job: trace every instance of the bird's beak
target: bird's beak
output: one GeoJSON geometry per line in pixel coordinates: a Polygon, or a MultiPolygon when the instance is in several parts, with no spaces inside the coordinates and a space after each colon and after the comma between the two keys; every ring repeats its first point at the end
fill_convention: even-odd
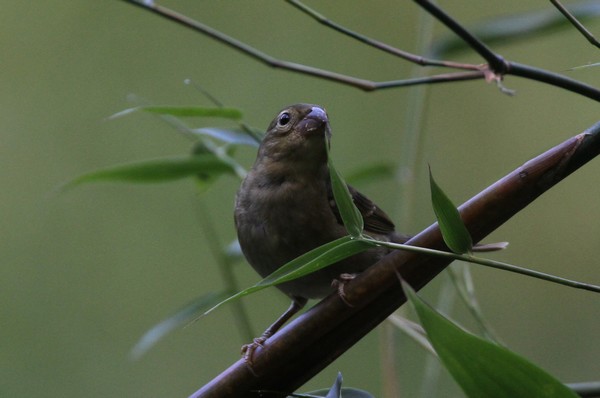
{"type": "Polygon", "coordinates": [[[329,124],[327,115],[324,109],[316,106],[313,106],[311,110],[298,124],[298,130],[307,135],[323,135],[327,131],[329,131],[329,124]]]}

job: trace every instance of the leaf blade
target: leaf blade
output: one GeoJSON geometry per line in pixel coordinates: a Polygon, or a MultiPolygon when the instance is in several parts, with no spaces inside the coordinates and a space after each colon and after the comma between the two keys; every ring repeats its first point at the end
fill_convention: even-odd
{"type": "Polygon", "coordinates": [[[212,154],[203,154],[194,156],[185,156],[161,158],[123,164],[109,167],[90,172],[77,177],[63,185],[64,186],[60,189],[64,191],[83,184],[101,182],[109,182],[154,183],[172,181],[200,174],[209,174],[218,175],[226,173],[231,174],[235,173],[233,166],[222,159],[212,154]]]}
{"type": "Polygon", "coordinates": [[[149,106],[140,106],[126,109],[115,114],[109,117],[109,119],[113,119],[124,116],[137,111],[142,111],[159,115],[166,115],[182,117],[212,117],[221,118],[238,121],[244,116],[238,108],[212,107],[182,106],[171,106],[167,105],[163,106],[147,105],[149,106]]]}
{"type": "Polygon", "coordinates": [[[259,147],[259,142],[244,131],[237,129],[229,129],[210,127],[205,127],[203,128],[195,129],[191,130],[192,133],[200,135],[212,137],[229,144],[244,145],[255,147],[259,147]]]}
{"type": "Polygon", "coordinates": [[[470,334],[440,314],[423,301],[406,282],[402,281],[402,286],[407,297],[414,307],[431,342],[443,364],[468,397],[510,398],[519,397],[575,398],[578,396],[563,384],[545,371],[504,347],[470,334]]]}
{"type": "Polygon", "coordinates": [[[456,253],[461,254],[470,252],[473,246],[472,240],[470,235],[464,224],[456,207],[435,181],[430,168],[429,173],[432,205],[444,240],[449,249],[456,253]]]}
{"type": "Polygon", "coordinates": [[[328,157],[328,165],[334,198],[340,213],[344,225],[350,236],[357,238],[361,236],[364,228],[364,221],[360,212],[354,203],[348,187],[340,173],[336,169],[331,158],[329,148],[329,142],[326,140],[327,153],[328,157]]]}
{"type": "Polygon", "coordinates": [[[170,316],[157,323],[143,334],[131,350],[130,353],[131,358],[138,359],[146,353],[161,340],[167,335],[179,327],[186,324],[193,319],[195,315],[204,309],[210,307],[223,297],[225,293],[219,293],[213,292],[202,296],[192,301],[170,316]]]}
{"type": "Polygon", "coordinates": [[[374,246],[374,243],[367,241],[353,238],[349,236],[345,236],[314,249],[287,263],[254,285],[239,292],[218,303],[203,314],[206,315],[223,305],[229,302],[272,286],[302,277],[339,261],[350,256],[358,253],[374,246]]]}

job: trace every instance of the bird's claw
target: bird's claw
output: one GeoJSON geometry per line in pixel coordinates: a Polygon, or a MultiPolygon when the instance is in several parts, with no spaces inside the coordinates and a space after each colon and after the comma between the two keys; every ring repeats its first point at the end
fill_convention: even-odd
{"type": "Polygon", "coordinates": [[[332,287],[336,288],[340,298],[346,305],[350,307],[354,307],[354,305],[349,302],[346,297],[344,290],[345,285],[356,277],[356,274],[342,273],[337,278],[332,281],[332,287]]]}
{"type": "Polygon", "coordinates": [[[264,343],[267,339],[267,336],[263,336],[256,338],[254,338],[252,343],[243,345],[241,349],[241,353],[246,363],[251,366],[253,365],[253,357],[254,353],[258,347],[263,347],[264,343]]]}

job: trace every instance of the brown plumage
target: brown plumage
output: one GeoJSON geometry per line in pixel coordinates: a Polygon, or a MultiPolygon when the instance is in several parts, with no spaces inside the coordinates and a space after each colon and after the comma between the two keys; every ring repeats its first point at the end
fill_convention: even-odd
{"type": "MultiPolygon", "coordinates": [[[[259,149],[256,161],[238,191],[235,208],[235,223],[241,248],[248,262],[261,276],[265,277],[286,263],[315,248],[336,239],[347,235],[333,197],[327,162],[326,139],[331,133],[329,121],[325,112],[320,106],[308,104],[296,104],[283,109],[271,123],[259,149]]],[[[273,333],[311,298],[320,298],[334,291],[331,282],[341,274],[352,274],[361,272],[388,253],[388,249],[379,247],[355,255],[309,275],[276,286],[294,300],[292,306],[265,334],[265,338],[273,333]]],[[[408,237],[396,234],[394,224],[384,212],[363,194],[348,186],[355,204],[363,216],[365,233],[379,239],[404,243],[408,237]]]]}

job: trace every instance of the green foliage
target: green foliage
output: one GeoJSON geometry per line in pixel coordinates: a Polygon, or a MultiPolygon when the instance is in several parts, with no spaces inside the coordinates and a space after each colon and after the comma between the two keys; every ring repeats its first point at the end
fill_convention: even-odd
{"type": "MultiPolygon", "coordinates": [[[[232,157],[237,146],[258,146],[258,136],[245,125],[235,129],[215,127],[189,128],[177,118],[190,116],[215,117],[236,120],[242,115],[225,108],[137,107],[121,112],[118,116],[141,110],[157,115],[195,140],[192,155],[150,160],[102,169],[82,175],[65,185],[66,189],[89,183],[105,181],[117,181],[137,183],[153,183],[171,181],[193,176],[200,189],[204,190],[225,173],[242,177],[245,171],[232,157]]],[[[518,267],[465,256],[386,242],[380,242],[363,235],[363,218],[354,203],[345,181],[334,165],[329,152],[329,143],[325,142],[328,153],[328,163],[334,197],[341,216],[349,235],[316,248],[284,265],[260,282],[225,299],[223,294],[207,294],[187,305],[146,332],[132,350],[132,356],[137,358],[146,352],[167,334],[194,318],[200,312],[206,315],[222,305],[266,288],[304,276],[378,245],[436,255],[460,257],[470,261],[493,266],[500,266],[513,271],[518,267]]],[[[563,394],[565,387],[542,371],[503,348],[464,333],[444,319],[440,320],[421,309],[422,321],[428,331],[429,337],[445,365],[470,396],[504,397],[509,395],[485,395],[492,391],[503,391],[505,382],[531,392],[543,385],[550,391],[563,394]],[[491,373],[496,370],[506,371],[507,377],[494,378],[490,375],[471,377],[476,368],[491,373]],[[522,372],[526,372],[528,381],[521,384],[522,372]]],[[[435,182],[430,171],[430,180],[432,204],[445,242],[454,253],[466,253],[471,250],[472,242],[455,206],[435,182]]],[[[341,375],[330,390],[317,392],[315,396],[367,398],[372,396],[363,391],[341,388],[341,375]]],[[[384,178],[393,175],[393,165],[379,165],[361,170],[354,178],[384,178]]],[[[232,244],[223,255],[237,258],[241,255],[238,245],[232,244]]],[[[545,274],[529,271],[524,273],[548,279],[545,274]]],[[[547,395],[551,397],[571,395],[547,395]]]]}
{"type": "Polygon", "coordinates": [[[355,206],[347,185],[340,174],[335,168],[329,152],[329,142],[326,143],[328,158],[328,166],[330,173],[332,188],[335,200],[340,212],[344,225],[350,236],[356,238],[362,235],[364,223],[361,213],[355,206]]]}
{"type": "Polygon", "coordinates": [[[375,244],[362,240],[356,240],[349,236],[345,236],[314,249],[287,263],[253,286],[247,288],[217,304],[203,314],[206,315],[224,304],[272,286],[299,278],[342,260],[348,257],[366,250],[375,244]]]}
{"type": "Polygon", "coordinates": [[[243,115],[240,109],[220,107],[215,108],[199,107],[153,106],[137,106],[120,112],[110,117],[112,119],[130,114],[137,111],[143,111],[159,116],[175,128],[198,139],[194,142],[192,156],[183,156],[149,160],[105,168],[87,173],[76,178],[64,185],[61,189],[66,190],[84,184],[102,182],[158,183],[172,181],[188,177],[195,177],[199,190],[204,191],[214,183],[222,174],[234,174],[243,177],[246,171],[230,156],[236,146],[259,146],[255,133],[252,128],[243,125],[241,129],[206,127],[195,129],[188,128],[178,117],[210,117],[238,121],[243,115]],[[221,144],[216,144],[213,140],[217,140],[221,144]]]}
{"type": "Polygon", "coordinates": [[[180,106],[139,106],[137,107],[129,108],[111,116],[111,119],[124,116],[139,111],[144,111],[152,114],[161,115],[167,115],[181,117],[214,117],[235,120],[240,120],[243,115],[239,109],[233,108],[213,108],[189,106],[182,107],[180,106]]]}
{"type": "Polygon", "coordinates": [[[374,398],[374,396],[367,392],[362,390],[351,388],[343,388],[341,387],[343,379],[341,372],[338,372],[336,380],[331,388],[329,389],[318,390],[303,394],[293,394],[288,397],[301,398],[323,398],[321,397],[330,398],[374,398]]]}
{"type": "Polygon", "coordinates": [[[74,179],[63,186],[63,190],[70,189],[83,184],[103,182],[156,183],[167,182],[198,175],[209,176],[219,176],[225,174],[234,174],[235,169],[233,165],[212,154],[201,154],[203,155],[173,157],[149,160],[110,167],[94,171],[80,176],[74,179]]]}
{"type": "Polygon", "coordinates": [[[259,147],[259,142],[248,134],[246,131],[237,129],[228,129],[218,128],[204,127],[206,128],[193,129],[192,132],[200,135],[215,138],[221,141],[229,144],[242,145],[246,145],[255,147],[259,147]]]}
{"type": "Polygon", "coordinates": [[[429,171],[432,205],[437,218],[439,227],[446,245],[455,253],[460,254],[470,252],[472,248],[472,240],[470,235],[460,217],[460,215],[456,207],[437,184],[434,179],[430,169],[429,171]]]}
{"type": "Polygon", "coordinates": [[[480,338],[465,331],[437,312],[418,297],[414,291],[407,283],[403,282],[402,286],[407,297],[415,309],[431,343],[445,367],[467,395],[472,398],[486,397],[491,398],[537,397],[544,398],[573,398],[578,396],[563,384],[548,373],[504,347],[480,338]]]}
{"type": "Polygon", "coordinates": [[[164,337],[169,333],[188,323],[198,316],[196,315],[202,312],[214,305],[226,295],[222,293],[211,292],[200,297],[191,302],[148,330],[138,341],[131,351],[131,358],[138,359],[147,352],[164,337]]]}

